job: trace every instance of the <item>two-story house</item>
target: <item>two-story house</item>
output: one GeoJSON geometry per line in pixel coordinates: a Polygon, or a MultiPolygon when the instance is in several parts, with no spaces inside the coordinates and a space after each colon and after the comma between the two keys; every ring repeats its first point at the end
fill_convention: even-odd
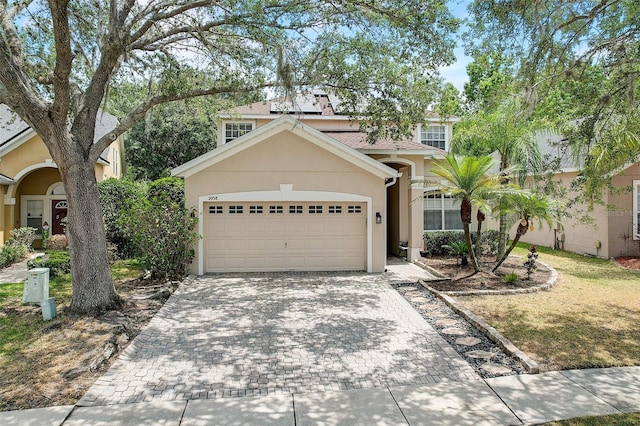
{"type": "Polygon", "coordinates": [[[218,148],[172,170],[172,175],[184,177],[187,205],[198,207],[199,232],[203,237],[197,244],[192,272],[199,274],[214,272],[283,271],[325,271],[358,270],[380,272],[385,270],[387,254],[399,254],[401,242],[406,242],[406,255],[409,260],[417,258],[423,245],[424,230],[461,229],[459,209],[452,199],[437,192],[425,182],[433,160],[444,155],[449,148],[454,118],[443,121],[435,115],[428,115],[416,128],[412,139],[399,140],[383,139],[371,144],[360,130],[358,121],[347,115],[341,114],[339,100],[321,91],[298,96],[295,102],[277,100],[254,103],[222,113],[218,129],[218,148]]]}

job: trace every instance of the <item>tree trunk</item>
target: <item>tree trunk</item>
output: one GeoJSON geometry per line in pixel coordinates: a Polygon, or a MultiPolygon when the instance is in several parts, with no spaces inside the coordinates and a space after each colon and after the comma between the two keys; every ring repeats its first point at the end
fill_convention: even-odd
{"type": "Polygon", "coordinates": [[[485,214],[479,209],[477,211],[477,218],[476,216],[477,221],[477,225],[476,240],[477,244],[479,244],[481,236],[482,224],[483,222],[486,218],[485,214]]]}
{"type": "Polygon", "coordinates": [[[74,314],[83,314],[96,315],[109,309],[121,307],[121,300],[116,291],[111,278],[106,246],[103,218],[95,172],[95,165],[88,161],[78,151],[68,153],[70,164],[57,164],[67,173],[62,173],[69,207],[68,212],[68,222],[66,230],[71,258],[71,265],[73,284],[73,292],[70,310],[74,314]]]}
{"type": "Polygon", "coordinates": [[[528,220],[526,225],[519,224],[515,237],[511,244],[507,250],[493,268],[492,273],[496,271],[506,259],[511,252],[515,247],[522,235],[526,234],[529,224],[528,226],[528,220]]]}
{"type": "Polygon", "coordinates": [[[468,250],[469,256],[471,260],[471,263],[476,273],[480,271],[477,259],[475,255],[475,251],[474,251],[471,239],[471,235],[469,223],[463,223],[464,235],[468,250]]]}
{"type": "Polygon", "coordinates": [[[471,239],[470,225],[471,221],[471,212],[472,208],[470,200],[464,197],[461,202],[460,212],[463,225],[465,241],[466,242],[469,255],[473,268],[476,273],[480,271],[473,247],[471,239]]]}
{"type": "Polygon", "coordinates": [[[504,255],[506,247],[507,239],[507,214],[500,214],[499,219],[499,234],[497,250],[497,258],[500,259],[504,255]]]}

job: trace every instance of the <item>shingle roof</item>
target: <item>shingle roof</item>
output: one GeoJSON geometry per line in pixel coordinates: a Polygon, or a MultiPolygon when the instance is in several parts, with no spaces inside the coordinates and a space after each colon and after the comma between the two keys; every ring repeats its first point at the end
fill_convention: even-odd
{"type": "Polygon", "coordinates": [[[3,104],[0,104],[0,146],[4,145],[29,129],[31,127],[18,116],[12,112],[10,108],[3,104]]]}
{"type": "MultiPolygon", "coordinates": [[[[12,112],[10,108],[4,104],[0,104],[0,147],[4,146],[21,135],[31,130],[30,126],[18,116],[12,112]]],[[[94,139],[94,143],[115,128],[119,122],[117,117],[103,111],[99,111],[96,120],[94,139]]],[[[108,163],[108,147],[101,155],[101,159],[108,163]]]]}
{"type": "Polygon", "coordinates": [[[15,181],[7,176],[2,174],[0,174],[0,184],[3,185],[10,185],[15,183],[15,181]]]}
{"type": "Polygon", "coordinates": [[[405,139],[401,140],[395,140],[390,138],[378,140],[373,143],[367,141],[367,134],[363,132],[351,131],[325,131],[323,133],[356,150],[402,150],[421,151],[445,154],[445,151],[426,145],[417,143],[413,141],[405,139]]]}

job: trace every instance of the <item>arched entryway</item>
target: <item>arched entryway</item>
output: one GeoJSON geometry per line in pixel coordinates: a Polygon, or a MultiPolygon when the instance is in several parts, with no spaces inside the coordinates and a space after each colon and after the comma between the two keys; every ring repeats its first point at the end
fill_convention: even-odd
{"type": "Polygon", "coordinates": [[[48,226],[50,234],[61,234],[65,232],[61,221],[67,214],[66,192],[57,167],[52,163],[46,163],[41,165],[33,166],[20,172],[17,176],[16,183],[10,186],[5,197],[5,203],[9,208],[8,221],[9,229],[28,226],[37,229],[37,239],[33,246],[39,247],[43,232],[43,227],[48,226]]]}

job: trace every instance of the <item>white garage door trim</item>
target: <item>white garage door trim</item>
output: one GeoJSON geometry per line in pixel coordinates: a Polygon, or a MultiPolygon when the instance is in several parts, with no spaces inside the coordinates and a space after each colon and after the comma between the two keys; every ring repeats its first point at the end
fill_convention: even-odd
{"type": "MultiPolygon", "coordinates": [[[[198,206],[199,222],[198,226],[200,236],[204,235],[204,203],[213,201],[220,202],[280,201],[287,202],[293,201],[306,202],[361,202],[366,203],[367,225],[367,272],[373,272],[372,264],[373,256],[372,250],[373,246],[372,240],[373,230],[372,226],[373,222],[373,215],[371,205],[372,201],[371,197],[355,194],[335,192],[315,191],[293,191],[293,184],[280,184],[280,190],[272,191],[263,191],[224,193],[205,195],[198,197],[198,206]]],[[[204,241],[201,237],[198,242],[198,275],[204,275],[204,241]]]]}

